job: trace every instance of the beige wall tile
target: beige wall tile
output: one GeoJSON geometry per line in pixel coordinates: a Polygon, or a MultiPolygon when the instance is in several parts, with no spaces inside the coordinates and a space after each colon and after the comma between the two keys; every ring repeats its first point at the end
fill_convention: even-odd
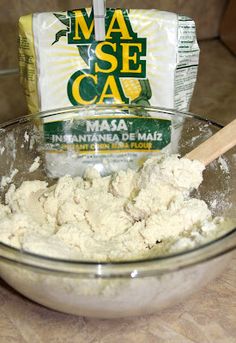
{"type": "Polygon", "coordinates": [[[220,30],[220,37],[224,43],[232,52],[236,57],[236,24],[235,20],[236,16],[236,1],[234,0],[230,0],[226,9],[224,13],[224,15],[221,21],[220,30]]]}
{"type": "MultiPolygon", "coordinates": [[[[0,69],[5,68],[14,67],[18,65],[17,58],[17,24],[20,16],[29,13],[42,11],[63,10],[81,7],[90,6],[91,0],[19,0],[1,0],[0,21],[0,69]]],[[[227,0],[187,0],[159,0],[155,1],[151,0],[134,0],[130,1],[126,0],[107,0],[107,6],[112,7],[139,8],[156,8],[163,10],[171,11],[190,16],[194,18],[196,22],[199,39],[214,37],[218,35],[218,30],[219,24],[225,4],[227,0]]]]}
{"type": "Polygon", "coordinates": [[[216,121],[222,124],[226,124],[230,121],[236,118],[236,59],[218,40],[201,42],[200,47],[201,50],[198,77],[194,93],[191,104],[191,111],[207,116],[208,118],[216,121]]]}
{"type": "Polygon", "coordinates": [[[26,103],[22,88],[20,84],[18,75],[11,75],[5,76],[0,77],[0,123],[1,123],[19,116],[27,114],[27,110],[26,103]]]}

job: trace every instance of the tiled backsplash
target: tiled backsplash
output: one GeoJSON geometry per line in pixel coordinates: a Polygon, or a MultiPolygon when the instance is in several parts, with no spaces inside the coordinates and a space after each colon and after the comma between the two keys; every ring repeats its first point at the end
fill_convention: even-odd
{"type": "MultiPolygon", "coordinates": [[[[17,68],[18,64],[17,57],[17,39],[18,31],[17,26],[19,17],[27,13],[47,11],[57,11],[90,6],[93,1],[85,0],[6,0],[0,0],[1,7],[0,14],[0,107],[0,122],[1,122],[19,115],[26,113],[26,108],[25,101],[21,87],[17,75],[2,75],[2,71],[17,68]]],[[[198,38],[201,39],[218,37],[219,25],[227,0],[155,0],[118,0],[107,0],[107,7],[142,8],[158,8],[156,9],[171,11],[192,17],[196,21],[198,38]]]]}

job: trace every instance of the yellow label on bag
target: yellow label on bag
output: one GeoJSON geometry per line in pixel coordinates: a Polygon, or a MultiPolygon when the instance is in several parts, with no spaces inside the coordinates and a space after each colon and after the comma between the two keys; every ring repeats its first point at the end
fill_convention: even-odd
{"type": "Polygon", "coordinates": [[[21,17],[19,21],[19,60],[20,80],[23,85],[26,98],[30,112],[33,113],[37,112],[39,109],[39,101],[37,83],[37,72],[36,65],[35,48],[33,42],[34,41],[33,36],[33,17],[31,14],[26,16],[21,17]]]}

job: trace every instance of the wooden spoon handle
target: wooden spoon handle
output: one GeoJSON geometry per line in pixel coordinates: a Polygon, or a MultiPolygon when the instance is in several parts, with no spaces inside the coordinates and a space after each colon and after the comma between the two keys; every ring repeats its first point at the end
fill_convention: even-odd
{"type": "Polygon", "coordinates": [[[207,140],[201,144],[196,148],[185,155],[185,157],[191,160],[198,160],[206,166],[213,161],[236,145],[236,119],[235,119],[207,140]]]}

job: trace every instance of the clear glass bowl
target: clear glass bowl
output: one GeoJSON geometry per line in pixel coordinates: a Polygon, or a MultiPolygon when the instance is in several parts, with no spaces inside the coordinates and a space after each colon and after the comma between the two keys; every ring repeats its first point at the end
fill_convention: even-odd
{"type": "MultiPolygon", "coordinates": [[[[204,173],[204,180],[198,191],[201,198],[207,202],[214,215],[224,216],[227,220],[228,224],[217,238],[193,249],[166,256],[160,256],[150,259],[110,263],[104,263],[85,261],[72,261],[49,258],[24,252],[0,243],[0,275],[12,287],[27,297],[50,308],[63,312],[92,317],[109,318],[149,314],[156,312],[185,298],[214,278],[227,267],[232,256],[232,252],[236,246],[236,234],[235,223],[236,213],[235,204],[236,174],[235,170],[236,158],[236,149],[232,149],[219,160],[215,161],[209,165],[204,173]]],[[[72,116],[97,114],[126,113],[128,108],[131,114],[160,115],[168,115],[173,121],[175,135],[169,148],[169,152],[178,152],[182,156],[220,129],[220,125],[188,113],[182,113],[170,110],[151,107],[147,108],[134,106],[107,106],[75,107],[51,111],[32,116],[25,116],[4,124],[0,125],[0,176],[8,176],[18,168],[18,173],[13,177],[13,182],[18,186],[22,181],[36,179],[52,181],[48,174],[47,167],[44,162],[35,172],[29,173],[29,168],[38,154],[44,155],[44,144],[41,137],[41,129],[37,124],[40,119],[55,118],[59,115],[72,116]]],[[[1,189],[0,195],[3,200],[9,185],[5,177],[6,186],[1,189]]]]}

